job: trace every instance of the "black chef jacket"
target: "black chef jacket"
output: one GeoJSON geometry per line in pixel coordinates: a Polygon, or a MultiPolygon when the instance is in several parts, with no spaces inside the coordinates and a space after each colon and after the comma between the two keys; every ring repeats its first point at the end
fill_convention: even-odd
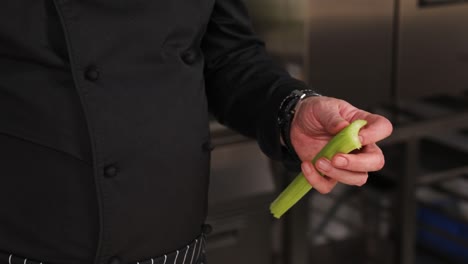
{"type": "Polygon", "coordinates": [[[277,109],[282,99],[292,90],[305,88],[303,83],[293,79],[266,56],[263,43],[253,34],[242,0],[169,0],[163,1],[131,0],[15,0],[1,2],[0,10],[0,252],[7,252],[48,263],[78,264],[93,263],[106,263],[115,255],[124,263],[158,256],[184,246],[198,236],[206,215],[210,152],[209,143],[208,109],[212,111],[219,121],[248,136],[256,137],[265,153],[273,158],[281,158],[279,138],[275,122],[277,109]]]}

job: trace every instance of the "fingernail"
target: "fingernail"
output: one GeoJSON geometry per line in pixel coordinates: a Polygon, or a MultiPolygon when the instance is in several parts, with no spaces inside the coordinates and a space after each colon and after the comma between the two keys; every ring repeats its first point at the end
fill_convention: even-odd
{"type": "Polygon", "coordinates": [[[363,137],[359,135],[359,140],[362,144],[363,140],[363,137]]]}
{"type": "Polygon", "coordinates": [[[336,156],[338,157],[335,157],[333,161],[335,165],[339,167],[343,167],[347,165],[348,164],[348,160],[345,158],[341,156],[336,156]]]}
{"type": "Polygon", "coordinates": [[[323,159],[321,159],[317,161],[316,166],[322,171],[329,171],[331,167],[331,166],[330,162],[323,159]]]}

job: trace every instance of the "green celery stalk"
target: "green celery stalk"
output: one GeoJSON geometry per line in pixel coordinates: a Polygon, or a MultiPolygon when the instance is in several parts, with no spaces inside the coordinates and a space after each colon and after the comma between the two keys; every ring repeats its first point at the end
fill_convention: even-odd
{"type": "MultiPolygon", "coordinates": [[[[361,128],[367,124],[367,121],[363,120],[356,120],[342,130],[331,139],[314,158],[312,161],[313,165],[319,158],[324,157],[331,160],[333,156],[338,153],[348,153],[356,149],[360,149],[362,146],[358,134],[361,128]]],[[[274,217],[278,219],[295,204],[308,192],[312,189],[312,187],[301,172],[273,202],[270,206],[270,210],[274,217]]]]}

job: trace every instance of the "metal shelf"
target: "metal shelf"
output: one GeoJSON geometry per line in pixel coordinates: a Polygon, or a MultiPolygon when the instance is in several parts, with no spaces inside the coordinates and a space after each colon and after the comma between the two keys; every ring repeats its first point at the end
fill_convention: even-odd
{"type": "Polygon", "coordinates": [[[391,149],[399,148],[400,161],[386,167],[386,173],[396,181],[398,186],[398,198],[395,207],[399,208],[396,222],[397,232],[397,256],[396,263],[407,264],[415,263],[415,254],[416,237],[420,228],[417,224],[418,200],[415,194],[420,186],[436,185],[468,174],[468,138],[458,132],[468,128],[468,98],[464,94],[452,96],[435,96],[418,100],[403,102],[395,108],[401,107],[402,111],[397,111],[396,115],[389,115],[394,118],[395,128],[394,133],[389,139],[382,142],[381,147],[391,149]]]}

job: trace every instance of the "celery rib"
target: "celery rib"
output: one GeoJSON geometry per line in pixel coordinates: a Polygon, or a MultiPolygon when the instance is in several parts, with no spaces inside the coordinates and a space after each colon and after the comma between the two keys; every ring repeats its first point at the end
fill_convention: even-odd
{"type": "MultiPolygon", "coordinates": [[[[319,158],[324,157],[330,160],[336,153],[347,153],[362,147],[358,134],[361,128],[367,124],[367,121],[363,120],[356,120],[342,130],[331,139],[314,158],[312,161],[313,165],[319,158]]],[[[313,188],[304,177],[303,173],[299,173],[295,178],[287,187],[273,202],[270,206],[270,210],[275,218],[280,218],[285,213],[305,195],[313,188]]]]}

